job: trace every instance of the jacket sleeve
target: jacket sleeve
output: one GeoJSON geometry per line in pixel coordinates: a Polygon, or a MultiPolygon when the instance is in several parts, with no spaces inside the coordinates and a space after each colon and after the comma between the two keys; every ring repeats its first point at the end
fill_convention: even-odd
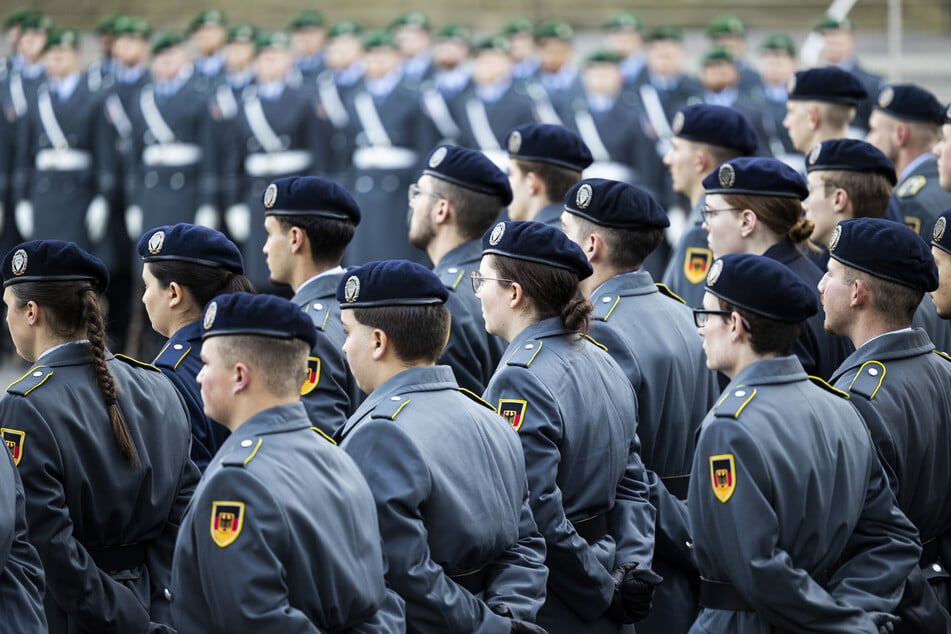
{"type": "Polygon", "coordinates": [[[451,579],[440,564],[433,561],[428,543],[428,533],[423,514],[431,489],[430,473],[416,447],[400,428],[388,421],[380,423],[370,420],[361,423],[349,434],[343,448],[354,460],[365,477],[376,502],[384,551],[389,566],[387,582],[406,602],[407,619],[423,631],[499,632],[509,629],[508,620],[491,611],[487,605],[451,579]]]}
{"type": "Polygon", "coordinates": [[[545,386],[527,369],[514,366],[503,366],[493,378],[483,398],[493,405],[501,399],[519,399],[528,402],[525,416],[518,431],[525,458],[532,510],[540,532],[544,536],[548,552],[549,576],[549,590],[555,593],[584,620],[591,621],[605,613],[611,602],[615,587],[611,572],[601,564],[594,549],[579,535],[565,514],[561,491],[557,483],[558,470],[561,457],[559,445],[563,434],[561,417],[556,401],[545,386]]]}
{"type": "Polygon", "coordinates": [[[317,385],[302,388],[302,401],[312,424],[330,436],[346,422],[348,414],[351,410],[350,395],[347,382],[347,370],[346,361],[340,349],[325,332],[318,330],[315,345],[310,353],[309,364],[317,366],[317,385]]]}
{"type": "Polygon", "coordinates": [[[614,506],[608,514],[608,528],[616,543],[615,566],[625,563],[638,563],[640,568],[651,568],[654,548],[656,511],[650,500],[650,489],[648,483],[648,475],[640,456],[640,442],[635,430],[632,435],[627,466],[621,480],[617,486],[614,506]]]}

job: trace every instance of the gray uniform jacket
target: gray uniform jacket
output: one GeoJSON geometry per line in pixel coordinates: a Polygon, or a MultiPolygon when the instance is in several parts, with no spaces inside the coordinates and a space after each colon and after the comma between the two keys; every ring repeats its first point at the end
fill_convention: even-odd
{"type": "Polygon", "coordinates": [[[925,331],[934,345],[935,349],[951,354],[951,319],[944,319],[938,316],[936,307],[930,293],[925,293],[914,315],[912,325],[925,331]]]}
{"type": "Polygon", "coordinates": [[[702,304],[707,274],[713,261],[713,255],[708,243],[707,232],[702,229],[701,209],[705,203],[705,197],[701,197],[697,204],[691,210],[688,216],[685,228],[676,245],[662,277],[662,282],[685,301],[690,308],[698,307],[702,304]]]}
{"type": "Polygon", "coordinates": [[[253,416],[232,433],[206,471],[190,505],[176,545],[171,587],[173,617],[181,632],[404,632],[402,601],[384,585],[385,566],[371,493],[352,459],[313,429],[300,402],[269,408],[253,416]]]}
{"type": "Polygon", "coordinates": [[[26,495],[26,509],[30,541],[37,549],[47,576],[46,614],[51,632],[141,632],[170,623],[169,604],[162,591],[169,581],[174,544],[185,508],[198,479],[198,471],[189,458],[191,432],[181,395],[154,367],[107,354],[107,362],[118,388],[118,402],[133,441],[139,464],[132,468],[119,454],[99,387],[94,377],[89,344],[73,342],[46,351],[23,378],[13,383],[0,403],[0,422],[6,442],[13,447],[26,495]]]}
{"type": "Polygon", "coordinates": [[[312,423],[330,437],[345,423],[363,397],[349,369],[342,347],[346,337],[340,318],[340,310],[336,298],[336,289],[343,274],[336,273],[322,276],[309,281],[299,288],[291,300],[310,316],[317,330],[317,339],[309,357],[309,375],[301,390],[302,400],[312,423]]]}
{"type": "Polygon", "coordinates": [[[862,419],[846,400],[811,382],[795,356],[756,361],[741,371],[726,388],[722,398],[703,421],[694,460],[688,502],[690,524],[701,575],[707,580],[731,584],[753,611],[704,608],[690,632],[878,632],[872,614],[892,612],[898,602],[905,579],[917,563],[919,550],[915,528],[898,508],[862,419]]]}
{"type": "Polygon", "coordinates": [[[352,456],[368,481],[376,502],[389,570],[387,577],[391,587],[405,599],[408,630],[422,632],[507,632],[511,622],[492,611],[489,606],[507,606],[515,618],[533,621],[545,598],[545,543],[537,530],[529,504],[524,462],[517,437],[495,413],[483,403],[460,392],[448,366],[415,367],[398,373],[373,392],[344,427],[341,447],[352,456]],[[484,577],[484,583],[461,585],[464,577],[484,577]]]}
{"type": "Polygon", "coordinates": [[[646,473],[639,454],[640,444],[637,435],[637,400],[630,382],[615,361],[600,347],[576,332],[567,331],[559,318],[549,318],[529,326],[512,340],[484,396],[517,429],[525,456],[532,510],[547,545],[549,574],[547,600],[537,621],[551,632],[620,632],[622,626],[605,616],[616,588],[611,573],[622,563],[634,562],[649,568],[653,557],[655,511],[650,504],[646,473]],[[605,529],[587,539],[576,528],[584,521],[604,521],[605,529]]]}
{"type": "Polygon", "coordinates": [[[677,499],[685,500],[696,434],[701,422],[719,394],[715,373],[707,368],[701,340],[696,331],[690,308],[660,290],[646,270],[617,275],[603,283],[590,296],[594,305],[590,333],[621,366],[633,386],[638,398],[638,435],[641,440],[641,456],[649,471],[652,505],[657,509],[654,569],[665,579],[656,591],[653,608],[646,620],[638,623],[638,632],[685,632],[696,615],[697,598],[694,588],[698,574],[691,554],[683,546],[690,539],[684,507],[677,499]]]}
{"type": "Polygon", "coordinates": [[[929,155],[894,188],[890,203],[890,209],[897,204],[901,217],[907,225],[919,233],[923,239],[930,241],[937,218],[943,211],[951,207],[951,192],[944,191],[939,182],[937,159],[933,156],[929,155]]]}

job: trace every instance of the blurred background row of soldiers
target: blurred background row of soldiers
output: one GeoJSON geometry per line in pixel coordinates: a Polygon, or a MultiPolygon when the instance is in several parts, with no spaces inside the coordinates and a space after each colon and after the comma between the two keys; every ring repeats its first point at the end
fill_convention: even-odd
{"type": "MultiPolygon", "coordinates": [[[[734,15],[719,16],[708,26],[709,48],[695,66],[687,56],[682,29],[676,26],[646,27],[635,14],[619,14],[605,24],[601,47],[579,55],[569,24],[513,19],[497,34],[479,38],[460,24],[434,27],[420,11],[401,15],[384,31],[365,31],[352,20],[328,24],[317,10],[295,15],[284,31],[260,31],[248,24],[230,24],[221,10],[200,11],[185,31],[156,32],[144,18],[112,14],[98,22],[98,57],[87,65],[80,32],[54,27],[42,12],[24,8],[9,15],[4,24],[8,55],[0,65],[0,251],[28,237],[71,240],[105,260],[113,274],[110,310],[114,345],[146,355],[137,284],[139,273],[131,247],[145,229],[188,221],[223,230],[243,248],[248,275],[259,289],[272,291],[261,250],[264,240],[259,199],[267,183],[284,175],[311,174],[332,178],[353,192],[366,218],[344,261],[349,264],[399,256],[428,264],[425,254],[406,241],[406,195],[431,147],[443,142],[478,148],[505,169],[505,136],[513,126],[532,121],[562,124],[579,132],[596,161],[585,173],[643,185],[667,207],[674,225],[652,271],[658,280],[690,202],[674,192],[662,157],[668,152],[672,119],[679,109],[694,102],[730,106],[747,115],[760,135],[759,155],[774,156],[802,168],[803,161],[783,128],[788,83],[798,66],[794,39],[780,32],[748,47],[746,25],[734,15]]],[[[855,136],[863,136],[882,78],[863,69],[856,60],[854,31],[849,20],[825,19],[816,29],[823,35],[822,63],[840,66],[859,77],[869,93],[852,124],[855,136]]]]}

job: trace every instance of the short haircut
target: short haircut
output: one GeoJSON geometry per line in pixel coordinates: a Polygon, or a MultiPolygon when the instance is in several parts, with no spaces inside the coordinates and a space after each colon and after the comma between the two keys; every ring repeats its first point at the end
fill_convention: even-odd
{"type": "Polygon", "coordinates": [[[312,215],[276,215],[275,217],[285,233],[293,227],[301,228],[307,236],[310,244],[311,258],[315,263],[335,265],[339,263],[355,232],[355,227],[352,221],[312,215]]]}
{"type": "Polygon", "coordinates": [[[434,177],[438,180],[441,195],[450,201],[455,209],[456,225],[463,239],[468,240],[480,239],[484,234],[498,219],[504,206],[501,199],[497,196],[480,192],[434,177]]]}
{"type": "Polygon", "coordinates": [[[435,362],[441,355],[448,341],[450,325],[450,311],[444,304],[431,304],[414,306],[389,306],[349,309],[358,323],[385,332],[399,360],[406,364],[435,362]]]}
{"type": "Polygon", "coordinates": [[[287,397],[299,395],[306,376],[309,347],[302,339],[283,339],[254,335],[223,335],[218,337],[220,354],[225,365],[232,366],[240,362],[246,363],[256,369],[268,392],[276,396],[287,397]]]}
{"type": "Polygon", "coordinates": [[[553,202],[561,201],[568,190],[574,185],[580,181],[582,177],[581,172],[549,163],[512,159],[523,173],[534,172],[545,187],[548,198],[553,202]]]}
{"type": "MultiPolygon", "coordinates": [[[[753,351],[758,355],[775,354],[784,356],[790,354],[801,332],[801,324],[797,322],[786,322],[770,319],[734,305],[720,298],[717,298],[721,310],[737,312],[746,323],[753,351]]],[[[723,320],[728,322],[729,316],[723,315],[723,320]]]]}
{"type": "Polygon", "coordinates": [[[694,141],[693,143],[707,152],[710,156],[714,167],[726,162],[742,157],[747,156],[747,154],[737,149],[720,146],[701,142],[694,141]]]}
{"type": "Polygon", "coordinates": [[[882,316],[887,323],[897,329],[907,327],[912,323],[913,317],[924,295],[924,291],[918,290],[890,281],[882,279],[844,264],[845,268],[845,283],[851,285],[857,279],[862,279],[872,292],[874,309],[882,316]]]}
{"type": "Polygon", "coordinates": [[[576,217],[578,228],[582,235],[598,234],[603,238],[608,248],[607,259],[612,267],[623,270],[633,270],[639,268],[651,253],[658,248],[665,236],[665,229],[656,227],[637,229],[627,229],[606,227],[581,217],[576,217]]]}
{"type": "Polygon", "coordinates": [[[856,113],[856,108],[851,105],[827,102],[814,102],[824,123],[829,127],[840,129],[845,129],[854,118],[856,113]]]}
{"type": "Polygon", "coordinates": [[[838,170],[826,170],[821,172],[821,180],[827,187],[843,189],[847,192],[854,217],[884,218],[887,212],[889,202],[892,191],[892,185],[885,175],[873,172],[862,172],[838,170]]]}

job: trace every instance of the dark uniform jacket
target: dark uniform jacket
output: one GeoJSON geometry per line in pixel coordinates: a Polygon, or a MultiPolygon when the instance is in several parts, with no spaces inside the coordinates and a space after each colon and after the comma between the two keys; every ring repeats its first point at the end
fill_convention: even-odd
{"type": "Polygon", "coordinates": [[[708,601],[690,632],[730,632],[805,631],[878,633],[873,616],[891,612],[897,604],[905,578],[916,565],[919,552],[916,531],[897,506],[862,419],[848,401],[810,382],[796,356],[756,361],[737,374],[703,422],[694,459],[688,501],[690,526],[701,574],[708,581],[730,586],[751,610],[719,609],[716,601],[708,601]]]}
{"type": "Polygon", "coordinates": [[[192,435],[191,458],[200,471],[205,470],[218,449],[230,433],[226,428],[206,416],[197,377],[203,365],[200,358],[202,328],[199,320],[181,328],[171,336],[153,361],[153,365],[159,368],[178,390],[185,402],[191,426],[192,435]]]}
{"type": "Polygon", "coordinates": [[[120,456],[94,372],[88,343],[72,342],[46,351],[23,378],[13,383],[0,403],[0,419],[8,445],[12,442],[26,494],[26,508],[30,540],[37,548],[47,576],[46,614],[51,632],[145,632],[147,627],[170,625],[169,603],[162,592],[170,580],[172,554],[180,523],[199,476],[189,457],[191,435],[182,397],[154,367],[107,354],[107,364],[115,378],[119,404],[135,447],[138,463],[134,468],[120,456]]]}
{"type": "Polygon", "coordinates": [[[909,173],[893,189],[890,207],[897,207],[900,216],[904,222],[926,240],[930,240],[937,217],[945,210],[951,207],[951,192],[945,191],[939,183],[937,160],[934,156],[929,155],[909,173]]]}
{"type": "Polygon", "coordinates": [[[301,403],[271,407],[249,418],[228,438],[202,478],[186,517],[176,546],[171,586],[173,616],[179,632],[404,632],[402,601],[384,586],[385,568],[373,499],[360,472],[349,457],[312,428],[301,403]]]}
{"type": "Polygon", "coordinates": [[[454,100],[452,109],[460,129],[460,145],[480,150],[492,159],[506,156],[505,141],[508,132],[515,127],[536,120],[533,103],[521,82],[513,82],[507,90],[495,101],[488,102],[479,98],[476,88],[472,86],[461,94],[454,100]]]}
{"type": "Polygon", "coordinates": [[[408,631],[459,632],[507,632],[510,622],[492,611],[489,606],[507,606],[515,618],[532,621],[545,599],[545,544],[536,527],[529,504],[524,459],[516,435],[496,413],[477,398],[461,393],[448,366],[410,368],[392,377],[371,394],[342,430],[342,448],[354,458],[370,485],[376,502],[389,570],[386,580],[406,601],[408,631]]]}
{"type": "Polygon", "coordinates": [[[518,431],[525,457],[533,514],[547,545],[549,574],[547,599],[537,621],[551,632],[620,632],[622,626],[605,615],[615,590],[612,572],[622,563],[636,562],[642,567],[650,567],[653,554],[654,510],[650,504],[646,473],[640,458],[637,432],[637,400],[627,376],[602,348],[580,334],[566,330],[559,318],[549,318],[529,326],[512,340],[484,396],[518,431]]]}

